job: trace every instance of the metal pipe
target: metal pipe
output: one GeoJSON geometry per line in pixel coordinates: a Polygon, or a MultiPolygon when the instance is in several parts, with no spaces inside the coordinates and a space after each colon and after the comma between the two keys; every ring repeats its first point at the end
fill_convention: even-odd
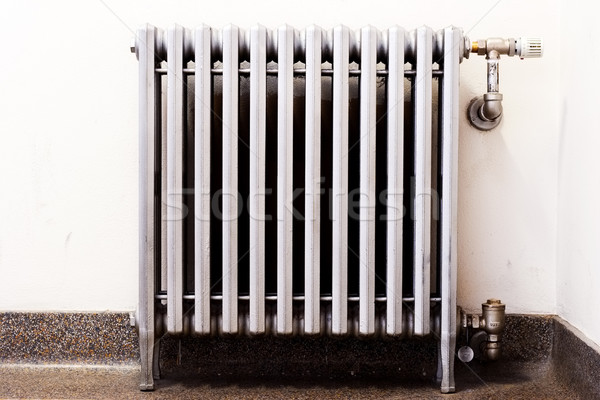
{"type": "Polygon", "coordinates": [[[488,77],[488,93],[499,93],[499,66],[500,54],[496,50],[492,50],[492,51],[488,53],[486,59],[487,59],[488,77]]]}
{"type": "Polygon", "coordinates": [[[485,131],[490,130],[498,126],[502,118],[503,109],[501,104],[503,97],[499,90],[499,65],[500,55],[507,55],[511,57],[517,54],[521,59],[526,58],[541,57],[543,53],[542,39],[538,38],[521,38],[517,39],[511,38],[506,39],[500,38],[491,38],[484,40],[479,40],[472,43],[470,52],[486,56],[487,62],[487,93],[482,96],[474,98],[471,102],[468,109],[468,114],[469,120],[474,127],[485,131]]]}

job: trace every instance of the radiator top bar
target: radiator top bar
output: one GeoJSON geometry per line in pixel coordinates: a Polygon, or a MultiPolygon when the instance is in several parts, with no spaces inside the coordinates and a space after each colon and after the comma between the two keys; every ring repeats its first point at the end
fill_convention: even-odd
{"type": "MultiPolygon", "coordinates": [[[[222,29],[209,28],[211,35],[211,59],[216,60],[222,60],[223,49],[222,44],[222,32],[234,25],[229,25],[222,29]]],[[[250,61],[250,35],[251,29],[240,29],[236,27],[239,32],[238,45],[239,55],[239,62],[250,61]]],[[[306,49],[305,30],[294,29],[293,45],[294,49],[294,62],[304,62],[306,49]]],[[[432,56],[434,62],[442,61],[444,57],[444,29],[432,32],[432,56]]],[[[361,46],[360,39],[360,30],[356,31],[349,30],[349,56],[350,62],[360,63],[361,46]]],[[[333,33],[334,29],[322,30],[322,62],[333,62],[333,33]]],[[[194,59],[195,37],[193,29],[184,28],[183,49],[184,61],[190,61],[194,59]]],[[[387,30],[381,31],[375,29],[377,38],[377,45],[376,54],[377,62],[386,62],[388,53],[387,30]]],[[[267,42],[267,62],[276,61],[278,56],[277,30],[266,29],[267,42]]],[[[404,48],[406,62],[414,63],[416,52],[416,30],[406,32],[404,48]]],[[[157,34],[155,53],[158,58],[167,60],[166,31],[159,30],[157,34]]],[[[471,45],[468,37],[463,36],[459,46],[459,62],[462,62],[463,58],[468,58],[471,50],[471,45]]],[[[131,46],[131,50],[137,54],[139,46],[144,44],[142,40],[138,38],[135,44],[131,46]]]]}

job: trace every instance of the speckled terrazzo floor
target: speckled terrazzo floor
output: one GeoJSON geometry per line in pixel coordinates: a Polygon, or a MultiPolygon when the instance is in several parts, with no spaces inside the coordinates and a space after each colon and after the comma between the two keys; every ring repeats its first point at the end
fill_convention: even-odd
{"type": "Polygon", "coordinates": [[[139,392],[139,356],[136,333],[127,313],[0,313],[0,398],[140,398],[213,399],[220,398],[317,399],[340,398],[401,399],[600,399],[600,347],[573,333],[574,329],[563,320],[546,316],[507,316],[507,327],[504,335],[502,360],[494,363],[471,362],[468,367],[456,361],[457,394],[441,395],[434,381],[437,350],[435,341],[430,338],[403,340],[377,340],[317,338],[285,338],[267,337],[257,340],[245,337],[227,338],[175,338],[166,336],[161,339],[161,363],[164,378],[156,382],[156,392],[139,392]]]}
{"type": "Polygon", "coordinates": [[[74,368],[13,365],[0,365],[0,398],[79,398],[102,399],[132,398],[147,399],[210,399],[233,398],[266,399],[410,399],[580,399],[574,389],[566,386],[558,381],[548,363],[516,362],[472,372],[463,366],[458,366],[457,371],[458,392],[451,395],[441,395],[436,385],[430,381],[397,384],[394,380],[349,377],[345,379],[313,378],[298,379],[283,377],[259,379],[233,375],[210,377],[196,371],[177,371],[158,381],[155,392],[138,392],[139,370],[133,367],[110,368],[106,367],[85,368],[81,367],[74,368]]]}

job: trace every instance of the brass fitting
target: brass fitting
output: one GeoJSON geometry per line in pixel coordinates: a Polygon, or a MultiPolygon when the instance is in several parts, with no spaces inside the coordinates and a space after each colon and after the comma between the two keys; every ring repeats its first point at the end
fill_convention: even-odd
{"type": "Polygon", "coordinates": [[[463,332],[467,337],[467,345],[460,348],[458,354],[459,359],[464,362],[469,362],[475,357],[485,360],[494,361],[499,359],[501,354],[501,340],[505,327],[505,305],[499,300],[490,298],[487,302],[482,304],[482,315],[472,314],[462,314],[462,326],[463,332]]]}
{"type": "Polygon", "coordinates": [[[489,299],[487,302],[482,304],[482,317],[480,323],[481,328],[487,333],[487,342],[483,354],[484,358],[492,361],[499,359],[501,352],[501,336],[505,328],[505,305],[500,302],[502,301],[495,299],[489,299]]]}
{"type": "Polygon", "coordinates": [[[471,52],[480,55],[484,55],[488,56],[490,52],[495,51],[500,55],[504,55],[513,56],[516,54],[516,45],[517,41],[512,38],[505,39],[501,38],[490,38],[488,39],[478,40],[477,42],[473,42],[471,52]]]}

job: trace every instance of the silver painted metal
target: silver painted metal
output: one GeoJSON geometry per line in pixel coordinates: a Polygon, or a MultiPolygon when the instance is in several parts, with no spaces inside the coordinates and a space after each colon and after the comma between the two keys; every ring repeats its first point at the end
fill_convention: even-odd
{"type": "Polygon", "coordinates": [[[360,273],[359,280],[360,314],[359,325],[360,333],[365,335],[374,333],[375,326],[375,215],[376,195],[375,191],[376,123],[376,62],[378,40],[377,36],[378,32],[372,26],[363,27],[360,33],[361,56],[360,105],[360,194],[359,258],[360,262],[359,269],[360,273]]]}
{"type": "Polygon", "coordinates": [[[210,188],[211,138],[211,80],[211,28],[204,25],[195,30],[195,63],[196,67],[195,82],[195,153],[194,166],[195,188],[194,206],[195,214],[194,224],[195,230],[195,240],[194,245],[195,259],[194,274],[196,295],[195,300],[195,334],[210,334],[210,262],[211,258],[210,239],[210,226],[211,204],[210,188]]]}
{"type": "Polygon", "coordinates": [[[139,284],[138,329],[140,339],[141,377],[140,390],[154,390],[153,367],[155,340],[155,302],[154,298],[156,262],[155,211],[156,206],[155,199],[155,147],[157,130],[156,123],[156,105],[158,89],[155,71],[156,65],[156,47],[157,37],[161,34],[156,28],[150,25],[145,25],[137,31],[136,53],[139,60],[139,233],[139,284]]]}
{"type": "Polygon", "coordinates": [[[441,392],[446,393],[455,392],[454,371],[454,355],[456,347],[457,323],[457,306],[456,302],[457,280],[457,258],[458,178],[459,102],[459,62],[460,56],[459,45],[462,39],[462,35],[460,29],[452,27],[444,28],[444,61],[442,66],[444,73],[442,85],[441,136],[441,167],[442,183],[440,215],[441,219],[440,232],[441,294],[442,298],[441,310],[440,358],[442,371],[441,392]]]}
{"type": "Polygon", "coordinates": [[[250,192],[249,201],[250,223],[250,301],[249,305],[250,313],[250,332],[257,334],[265,331],[265,203],[266,191],[265,187],[266,151],[266,83],[267,31],[265,27],[259,25],[250,29],[250,61],[251,65],[250,86],[250,192]]]}
{"type": "Polygon", "coordinates": [[[348,86],[349,80],[349,54],[350,32],[346,26],[339,26],[333,29],[333,150],[332,163],[333,169],[332,190],[333,194],[332,241],[332,330],[334,334],[346,334],[348,329],[348,310],[347,306],[348,288],[348,251],[347,247],[348,233],[348,154],[349,90],[348,86]]]}
{"type": "Polygon", "coordinates": [[[183,189],[182,185],[183,173],[183,92],[184,88],[182,71],[183,65],[183,52],[184,30],[181,26],[176,25],[168,29],[167,36],[167,58],[169,65],[167,76],[167,213],[167,291],[168,295],[167,306],[167,331],[172,334],[179,334],[183,332],[183,220],[183,189]]]}
{"type": "MultiPolygon", "coordinates": [[[[409,300],[403,305],[402,334],[396,337],[403,338],[417,337],[414,330],[414,317],[412,304],[409,300]]],[[[293,319],[292,332],[282,336],[307,336],[312,335],[305,331],[304,326],[306,322],[303,302],[299,302],[294,305],[297,312],[293,319]]],[[[359,303],[355,301],[349,305],[348,329],[345,336],[352,337],[364,337],[359,328],[359,303]]],[[[277,330],[277,306],[275,302],[268,302],[265,311],[265,330],[264,334],[276,336],[280,335],[277,330]]],[[[332,332],[331,303],[322,305],[320,310],[319,329],[321,336],[335,336],[332,332]]],[[[225,334],[222,327],[222,321],[220,310],[220,301],[216,300],[211,304],[216,312],[211,315],[211,336],[221,336],[225,334]]],[[[369,338],[387,338],[385,318],[385,312],[382,311],[382,307],[378,307],[375,316],[375,329],[369,338]]],[[[257,336],[249,328],[249,314],[244,307],[240,307],[238,330],[235,336],[257,336]]],[[[437,338],[440,334],[441,320],[439,307],[435,307],[430,314],[430,324],[432,332],[437,338]]],[[[157,313],[155,330],[159,336],[165,332],[166,314],[157,313]]],[[[194,335],[193,318],[187,313],[184,317],[184,335],[194,335]]],[[[226,336],[232,337],[231,333],[226,336]]],[[[378,305],[383,306],[383,302],[378,305]]]]}
{"type": "Polygon", "coordinates": [[[388,190],[386,215],[387,219],[387,244],[386,248],[387,260],[387,285],[386,289],[387,301],[386,331],[390,335],[402,335],[402,290],[403,246],[403,219],[404,155],[404,60],[405,32],[403,28],[393,27],[388,30],[387,48],[388,46],[388,95],[387,114],[388,122],[387,185],[388,190]]]}
{"type": "Polygon", "coordinates": [[[223,332],[228,333],[236,333],[238,329],[238,238],[238,88],[238,75],[239,63],[238,58],[239,28],[230,24],[222,30],[223,53],[223,161],[222,174],[223,188],[222,192],[223,216],[222,228],[223,242],[223,271],[222,275],[223,295],[223,332]]]}
{"type": "Polygon", "coordinates": [[[415,123],[415,150],[414,154],[415,162],[414,233],[414,276],[415,314],[415,335],[426,335],[430,333],[429,314],[431,248],[431,206],[432,196],[431,189],[432,125],[431,117],[432,107],[431,103],[432,95],[432,39],[433,33],[430,27],[419,27],[416,32],[416,66],[415,99],[414,103],[415,123]]]}
{"type": "MultiPolygon", "coordinates": [[[[166,300],[167,298],[166,292],[159,292],[153,297],[157,300],[166,300]]],[[[277,300],[277,295],[265,295],[265,301],[272,302],[277,300]]],[[[195,300],[195,294],[191,293],[186,293],[183,297],[184,300],[195,300]]],[[[333,296],[323,295],[320,298],[321,302],[331,302],[333,296]]],[[[293,301],[305,301],[305,295],[293,295],[293,301]]],[[[375,302],[387,302],[387,296],[375,296],[375,302]]],[[[214,294],[210,296],[211,300],[215,300],[222,301],[223,296],[219,294],[214,294]]],[[[247,301],[250,299],[250,295],[238,295],[238,301],[247,301]]],[[[359,302],[359,296],[348,296],[348,302],[359,302]]],[[[414,302],[414,297],[402,297],[402,303],[414,302]]],[[[442,301],[440,297],[433,297],[429,300],[433,303],[442,301]]]]}
{"type": "MultiPolygon", "coordinates": [[[[321,76],[333,76],[333,69],[321,67],[321,76]]],[[[293,72],[295,76],[301,76],[306,75],[306,68],[294,68],[293,72]]],[[[389,72],[387,69],[377,69],[375,74],[379,77],[383,77],[388,76],[389,72]]],[[[250,68],[238,68],[239,76],[250,75],[250,68]]],[[[278,75],[278,68],[269,68],[266,72],[267,75],[275,76],[278,75]]],[[[214,75],[223,75],[223,68],[212,68],[210,72],[214,75]]],[[[348,71],[350,76],[361,76],[361,69],[353,69],[348,71]]],[[[183,71],[184,75],[193,75],[195,72],[195,68],[184,68],[183,71]]],[[[405,70],[405,77],[416,76],[416,71],[412,70],[405,70]]],[[[443,71],[439,70],[432,70],[432,76],[443,76],[443,71]]],[[[167,68],[156,68],[156,72],[160,74],[167,74],[167,68]]]]}
{"type": "Polygon", "coordinates": [[[293,198],[293,75],[294,53],[294,28],[284,25],[277,30],[278,71],[278,114],[277,145],[278,149],[277,160],[277,283],[277,333],[282,334],[292,334],[292,260],[293,198]]]}
{"type": "Polygon", "coordinates": [[[142,389],[151,389],[158,373],[155,335],[165,333],[210,335],[227,334],[421,336],[433,333],[440,336],[440,375],[443,392],[452,391],[456,317],[456,217],[458,114],[458,65],[466,53],[465,39],[458,28],[434,32],[425,26],[409,33],[395,26],[383,34],[370,26],[361,30],[357,39],[347,27],[339,26],[327,32],[313,26],[300,33],[285,25],[272,34],[260,25],[243,32],[233,25],[219,31],[203,25],[192,32],[175,25],[164,37],[154,26],[142,27],[135,49],[140,62],[140,347],[142,354],[142,389]],[[304,293],[292,293],[293,149],[293,106],[294,78],[305,76],[305,156],[304,293]],[[266,294],[265,220],[267,117],[267,78],[277,76],[277,294],[266,294]],[[240,75],[249,78],[249,156],[249,293],[238,292],[238,224],[239,212],[238,119],[240,75]],[[210,291],[210,268],[211,171],[212,129],[215,76],[222,82],[222,194],[222,222],[222,293],[210,291]],[[325,81],[332,83],[332,183],[332,293],[321,293],[321,207],[322,143],[321,88],[325,81]],[[357,234],[359,246],[358,295],[348,293],[349,144],[350,76],[359,77],[360,117],[359,165],[360,215],[357,234]],[[387,162],[385,293],[375,293],[375,244],[376,158],[375,125],[377,97],[376,83],[381,80],[386,84],[387,152],[380,154],[387,162]],[[182,236],[183,130],[193,118],[194,136],[194,216],[194,239],[182,236]],[[429,281],[431,272],[432,199],[431,174],[441,173],[441,220],[438,224],[441,298],[432,298],[429,281]],[[414,243],[407,243],[403,235],[405,174],[404,153],[414,151],[415,192],[414,201],[414,229],[414,243]],[[439,137],[441,150],[440,171],[432,171],[432,78],[441,79],[439,137]],[[403,246],[413,245],[414,259],[405,266],[412,269],[415,296],[402,298],[403,246]],[[194,247],[193,290],[184,293],[182,246],[185,241],[194,247]],[[404,89],[407,78],[413,83],[414,131],[404,128],[404,89]],[[186,84],[189,75],[194,75],[194,116],[185,115],[186,84]],[[161,100],[161,76],[166,74],[167,101],[161,100]],[[414,137],[414,149],[404,149],[405,134],[414,137]],[[277,68],[267,70],[268,61],[277,61],[277,68]],[[240,68],[240,61],[248,61],[251,67],[240,68]],[[350,62],[357,62],[359,69],[349,69],[350,62]],[[433,70],[433,54],[440,69],[433,70]],[[410,62],[413,70],[405,70],[405,62],[410,62]],[[299,60],[306,66],[293,69],[299,60]],[[165,260],[158,260],[158,248],[165,260]]]}
{"type": "Polygon", "coordinates": [[[304,330],[308,334],[318,334],[320,330],[320,232],[321,204],[320,200],[321,192],[320,186],[321,180],[321,101],[322,28],[312,25],[305,30],[306,96],[305,137],[306,142],[305,185],[305,300],[304,330]]]}

